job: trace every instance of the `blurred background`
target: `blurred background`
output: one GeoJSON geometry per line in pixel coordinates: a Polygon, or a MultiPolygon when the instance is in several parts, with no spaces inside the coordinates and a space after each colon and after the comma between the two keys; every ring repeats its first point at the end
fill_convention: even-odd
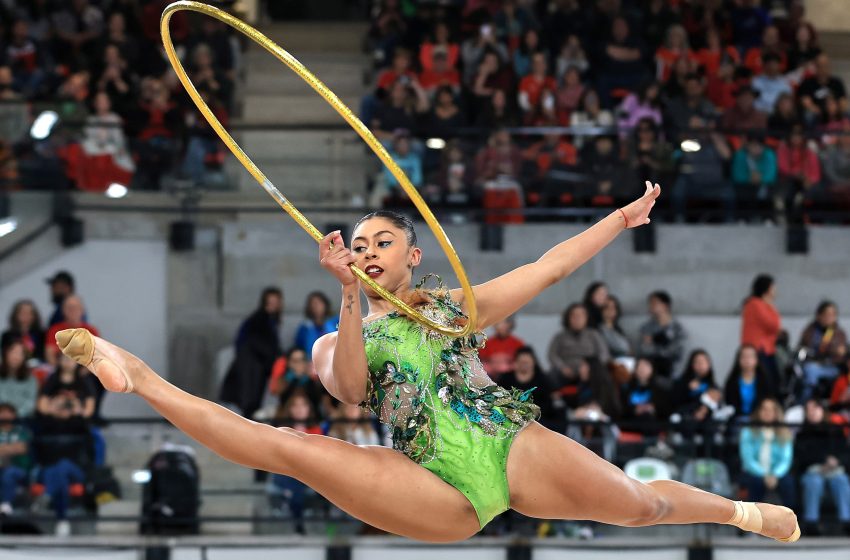
{"type": "MultiPolygon", "coordinates": [[[[134,352],[170,382],[254,419],[365,444],[388,444],[381,426],[364,411],[337,403],[321,387],[310,364],[312,342],[336,328],[340,289],[318,264],[316,245],[255,183],[194,108],[164,56],[158,27],[165,0],[0,0],[0,560],[53,557],[136,559],[315,558],[634,558],[706,560],[742,557],[847,558],[850,530],[850,364],[843,315],[850,303],[850,110],[845,84],[850,75],[850,12],[837,0],[251,0],[211,2],[258,27],[312,70],[371,128],[438,215],[474,283],[484,281],[530,261],[643,193],[646,178],[663,186],[651,225],[624,233],[591,262],[491,331],[481,359],[497,383],[536,390],[545,425],[574,438],[639,480],[676,479],[729,497],[786,504],[797,511],[805,537],[788,548],[723,527],[696,526],[625,529],[591,523],[533,520],[508,511],[467,542],[437,547],[394,538],[354,520],[296,481],[228,464],[184,437],[137,398],[105,394],[92,376],[63,358],[52,341],[56,330],[81,325],[134,352]],[[752,440],[769,435],[777,462],[765,464],[752,440]]],[[[417,220],[425,261],[421,269],[455,282],[438,245],[398,185],[354,132],[307,85],[266,52],[213,19],[182,12],[172,18],[172,37],[189,76],[227,129],[276,186],[322,231],[341,229],[347,238],[358,217],[379,207],[400,210],[417,220]]]]}

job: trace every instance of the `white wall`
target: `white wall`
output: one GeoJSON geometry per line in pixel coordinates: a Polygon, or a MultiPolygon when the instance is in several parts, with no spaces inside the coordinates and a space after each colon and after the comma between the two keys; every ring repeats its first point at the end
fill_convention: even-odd
{"type": "MultiPolygon", "coordinates": [[[[86,304],[89,321],[100,330],[104,337],[144,359],[154,370],[166,374],[168,369],[166,336],[167,302],[167,246],[164,241],[104,240],[92,240],[66,251],[6,285],[0,286],[0,312],[7,313],[18,299],[33,299],[46,322],[53,309],[45,280],[59,270],[68,270],[75,278],[77,291],[86,304]]],[[[129,415],[145,408],[128,409],[123,400],[113,398],[106,401],[104,410],[107,415],[129,415]],[[115,401],[121,402],[120,406],[114,406],[115,401]]],[[[4,325],[6,317],[0,317],[4,325]]]]}

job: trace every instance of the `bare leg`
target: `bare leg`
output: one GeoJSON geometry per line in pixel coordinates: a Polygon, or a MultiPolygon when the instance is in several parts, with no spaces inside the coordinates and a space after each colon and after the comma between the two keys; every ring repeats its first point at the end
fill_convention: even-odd
{"type": "Polygon", "coordinates": [[[56,339],[62,351],[92,371],[108,390],[136,393],[179,429],[223,458],[248,467],[292,476],[310,486],[346,512],[372,525],[393,533],[429,542],[447,542],[465,539],[479,531],[478,519],[470,503],[462,493],[396,451],[378,446],[360,447],[328,437],[304,434],[288,428],[277,428],[247,420],[220,406],[189,394],[162,379],[137,357],[80,328],[60,332],[56,339]]]}
{"type": "MultiPolygon", "coordinates": [[[[623,526],[644,526],[662,524],[681,524],[704,523],[730,524],[736,512],[735,502],[675,481],[660,481],[644,484],[627,477],[621,470],[572,440],[534,423],[520,433],[509,454],[507,472],[511,495],[511,507],[526,515],[548,519],[585,519],[623,526]]],[[[757,526],[756,532],[775,539],[790,537],[796,528],[796,517],[789,508],[759,503],[756,511],[750,513],[763,519],[757,526]]],[[[752,523],[742,528],[753,530],[752,523]]]]}

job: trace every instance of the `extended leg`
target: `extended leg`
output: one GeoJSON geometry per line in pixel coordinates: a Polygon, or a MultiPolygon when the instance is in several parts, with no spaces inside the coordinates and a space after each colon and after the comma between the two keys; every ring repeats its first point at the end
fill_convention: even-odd
{"type": "Polygon", "coordinates": [[[61,350],[93,371],[108,390],[136,393],[183,432],[226,459],[249,467],[294,477],[311,487],[347,513],[383,530],[416,539],[434,542],[447,542],[465,539],[479,530],[476,512],[463,494],[400,453],[386,448],[373,446],[359,447],[343,441],[321,436],[305,434],[288,428],[279,429],[245,419],[218,405],[186,393],[162,379],[137,357],[81,329],[60,332],[57,337],[61,350]]]}

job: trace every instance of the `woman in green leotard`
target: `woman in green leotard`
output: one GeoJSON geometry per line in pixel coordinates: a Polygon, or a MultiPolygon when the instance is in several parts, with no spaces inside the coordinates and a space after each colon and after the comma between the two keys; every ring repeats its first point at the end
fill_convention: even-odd
{"type": "MultiPolygon", "coordinates": [[[[224,458],[246,466],[294,477],[321,493],[340,508],[370,524],[396,534],[431,542],[457,541],[473,535],[497,514],[510,508],[535,518],[589,520],[631,527],[661,524],[717,523],[733,525],[783,541],[796,540],[800,534],[793,511],[778,506],[736,502],[670,480],[642,484],[563,435],[547,430],[535,421],[538,411],[530,394],[499,387],[486,376],[477,357],[481,336],[453,339],[435,333],[406,318],[357,280],[347,265],[354,263],[382,286],[441,322],[457,324],[465,320],[461,290],[425,290],[411,288],[412,270],[420,264],[422,254],[409,221],[390,212],[366,216],[356,226],[350,250],[336,231],[320,243],[321,264],[340,281],[343,299],[338,332],[319,338],[312,351],[322,384],[340,401],[368,405],[392,431],[394,449],[355,445],[331,438],[258,424],[168,384],[134,355],[79,328],[58,333],[57,340],[62,351],[93,371],[108,390],[137,393],[177,427],[224,458]],[[368,315],[361,314],[361,288],[368,298],[368,315]]],[[[661,188],[649,184],[643,197],[612,213],[576,237],[561,242],[537,260],[474,288],[479,314],[477,333],[512,314],[550,285],[564,279],[627,228],[645,224],[661,188]]]]}

